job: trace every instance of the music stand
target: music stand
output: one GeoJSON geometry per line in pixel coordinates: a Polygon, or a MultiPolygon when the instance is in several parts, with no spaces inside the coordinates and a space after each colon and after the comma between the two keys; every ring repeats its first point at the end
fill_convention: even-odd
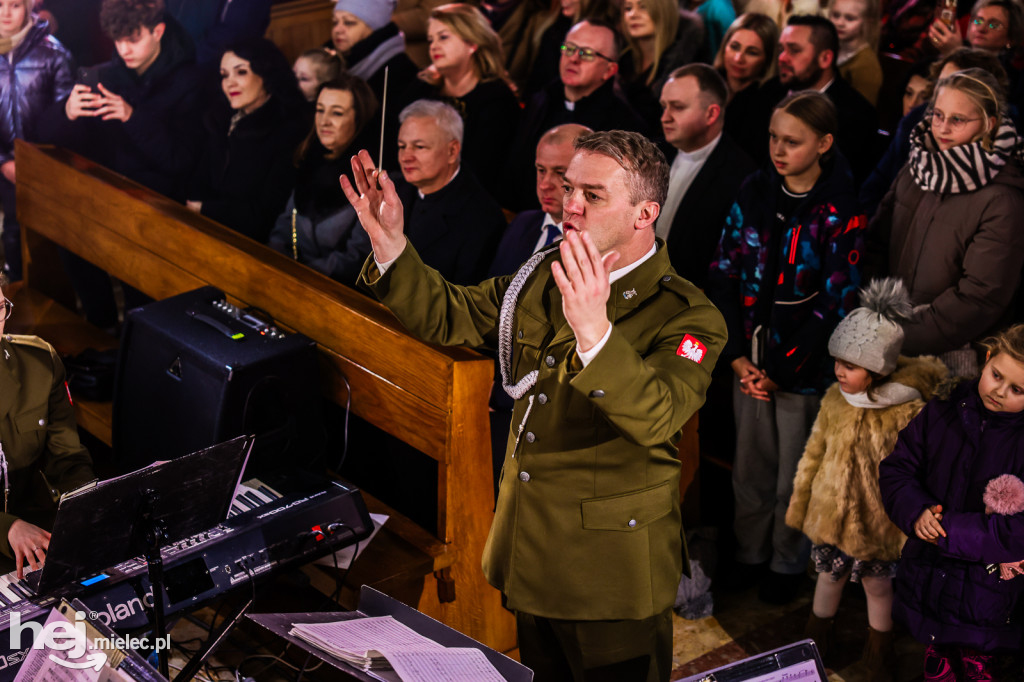
{"type": "MultiPolygon", "coordinates": [[[[146,557],[154,597],[153,604],[156,637],[164,637],[164,591],[161,548],[211,528],[225,519],[254,440],[253,435],[240,437],[167,462],[160,463],[80,489],[62,497],[58,508],[45,563],[40,572],[38,592],[45,595],[73,585],[110,567],[141,555],[146,557]]],[[[161,651],[161,673],[167,677],[166,652],[161,651]]]]}

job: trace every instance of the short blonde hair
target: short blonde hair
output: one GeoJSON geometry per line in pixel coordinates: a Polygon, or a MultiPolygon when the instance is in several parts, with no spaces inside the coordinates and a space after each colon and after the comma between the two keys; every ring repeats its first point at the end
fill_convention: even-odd
{"type": "MultiPolygon", "coordinates": [[[[863,21],[862,36],[873,51],[877,51],[880,38],[881,24],[881,4],[879,0],[860,0],[864,6],[862,19],[863,21]]],[[[836,0],[829,0],[827,11],[828,11],[827,17],[831,18],[831,12],[836,0]]]]}

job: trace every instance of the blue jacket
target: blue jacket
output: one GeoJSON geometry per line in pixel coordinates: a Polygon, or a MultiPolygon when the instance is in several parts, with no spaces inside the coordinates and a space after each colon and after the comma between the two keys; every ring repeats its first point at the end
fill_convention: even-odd
{"type": "MultiPolygon", "coordinates": [[[[857,293],[860,283],[859,262],[866,218],[858,211],[850,169],[839,153],[832,164],[827,164],[815,185],[790,218],[781,237],[778,262],[774,268],[779,278],[771,307],[766,343],[759,366],[785,391],[808,394],[821,393],[832,381],[827,352],[827,341],[838,321],[857,305],[857,293]]],[[[723,233],[709,271],[706,294],[724,315],[730,336],[721,357],[728,362],[740,356],[752,357],[751,342],[757,321],[762,284],[772,234],[777,228],[776,205],[782,190],[782,179],[774,169],[757,171],[746,179],[726,220],[723,233]]]]}
{"type": "Polygon", "coordinates": [[[0,56],[0,164],[14,159],[14,141],[18,138],[35,141],[35,122],[42,111],[54,103],[62,100],[70,93],[73,83],[70,54],[59,41],[49,35],[47,21],[38,21],[29,30],[22,42],[6,57],[0,56]]]}
{"type": "Polygon", "coordinates": [[[958,384],[948,399],[932,399],[900,434],[894,450],[879,466],[882,500],[889,517],[907,536],[895,582],[894,614],[920,642],[940,644],[952,644],[988,651],[1021,646],[1021,622],[1015,608],[1024,589],[1024,579],[1001,580],[998,572],[989,575],[985,567],[990,563],[1024,560],[1024,515],[986,515],[982,496],[989,481],[1005,473],[1024,478],[1024,413],[993,413],[984,408],[975,381],[958,384]],[[944,507],[941,523],[948,536],[933,545],[917,538],[912,525],[925,509],[937,503],[944,507]]]}

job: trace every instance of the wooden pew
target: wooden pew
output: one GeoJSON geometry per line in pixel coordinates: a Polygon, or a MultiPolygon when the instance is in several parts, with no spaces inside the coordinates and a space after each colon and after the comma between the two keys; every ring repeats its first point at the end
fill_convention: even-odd
{"type": "MultiPolygon", "coordinates": [[[[494,513],[487,403],[492,376],[492,361],[467,349],[434,347],[412,338],[381,305],[299,264],[71,152],[18,142],[18,210],[23,232],[26,283],[18,296],[37,310],[33,319],[67,321],[68,291],[54,262],[54,244],[66,247],[157,300],[208,284],[220,288],[236,305],[257,305],[275,318],[283,328],[301,332],[318,341],[322,362],[324,395],[343,406],[348,396],[343,377],[351,384],[351,411],[437,461],[437,528],[422,528],[367,496],[370,507],[393,516],[352,570],[352,588],[358,590],[360,576],[452,627],[502,652],[516,647],[513,616],[501,607],[499,593],[485,583],[480,564],[482,548],[494,513]]],[[[102,412],[84,427],[103,430],[102,412]]]]}

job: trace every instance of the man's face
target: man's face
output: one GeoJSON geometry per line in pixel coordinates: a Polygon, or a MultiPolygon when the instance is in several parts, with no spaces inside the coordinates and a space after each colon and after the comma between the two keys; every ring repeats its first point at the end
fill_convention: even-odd
{"type": "Polygon", "coordinates": [[[819,53],[811,41],[812,29],[808,26],[786,26],[781,33],[779,44],[780,49],[778,59],[780,81],[792,89],[803,89],[813,86],[821,77],[823,72],[830,64],[827,55],[832,53],[819,53]]]}
{"type": "Polygon", "coordinates": [[[116,50],[128,68],[133,70],[141,76],[156,60],[160,52],[161,39],[165,29],[165,24],[161,23],[152,29],[143,26],[130,36],[115,41],[116,50]]]}
{"type": "Polygon", "coordinates": [[[459,143],[448,139],[434,119],[426,117],[411,117],[401,124],[398,139],[398,158],[403,177],[425,194],[435,192],[446,185],[458,163],[459,143]]]}
{"type": "Polygon", "coordinates": [[[549,214],[555,222],[561,222],[563,212],[562,205],[564,192],[562,187],[565,173],[574,153],[572,142],[552,143],[541,141],[537,147],[535,164],[536,172],[536,189],[537,197],[543,211],[549,214]]]}
{"type": "Polygon", "coordinates": [[[626,171],[611,157],[586,151],[579,151],[572,158],[566,171],[563,187],[563,230],[567,233],[571,230],[589,233],[595,245],[602,254],[622,248],[634,237],[634,227],[641,207],[630,204],[626,171]]]}
{"type": "Polygon", "coordinates": [[[610,57],[614,57],[614,37],[609,29],[583,22],[572,28],[567,35],[564,42],[582,48],[589,48],[598,53],[591,61],[583,61],[578,51],[570,57],[564,50],[560,58],[559,67],[560,77],[567,90],[571,90],[579,97],[589,95],[617,72],[617,63],[610,57]]]}
{"type": "Polygon", "coordinates": [[[708,120],[708,107],[698,85],[697,79],[692,76],[685,76],[681,78],[668,80],[663,87],[660,103],[662,107],[661,124],[666,141],[678,149],[688,152],[694,151],[702,146],[703,137],[710,127],[708,120]]]}

